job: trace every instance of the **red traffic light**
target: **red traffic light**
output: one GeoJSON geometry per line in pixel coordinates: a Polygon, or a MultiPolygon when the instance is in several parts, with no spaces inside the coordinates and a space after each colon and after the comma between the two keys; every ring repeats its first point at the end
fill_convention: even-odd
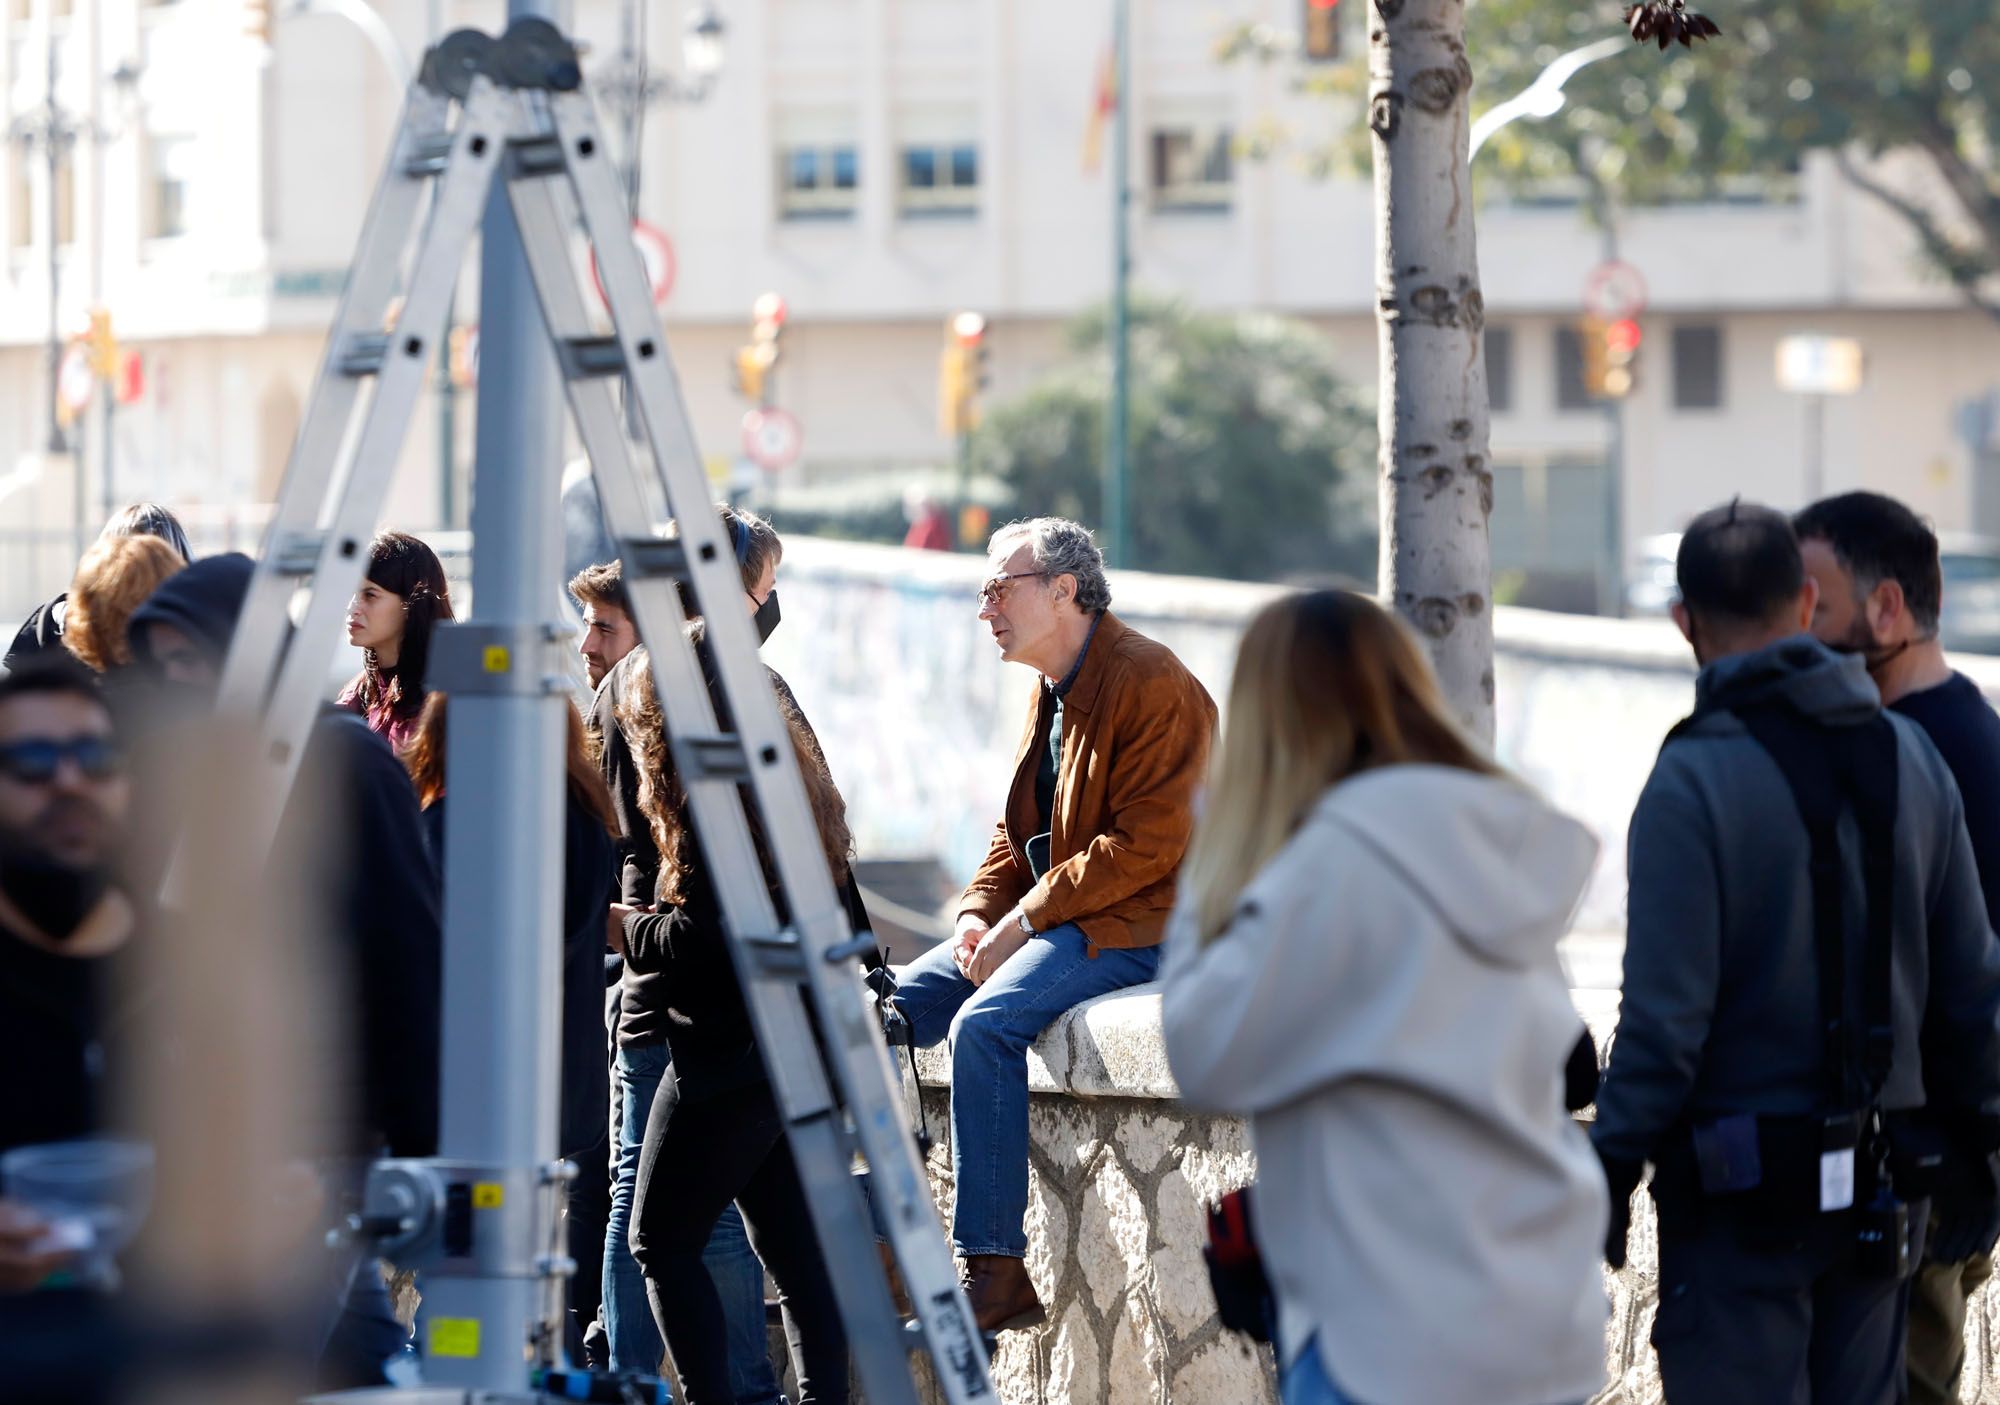
{"type": "Polygon", "coordinates": [[[956,314],[951,320],[950,329],[955,340],[963,347],[975,347],[983,340],[987,325],[985,317],[978,312],[967,311],[956,314]]]}
{"type": "Polygon", "coordinates": [[[1308,8],[1312,10],[1334,10],[1340,0],[1307,0],[1308,8]]]}
{"type": "Polygon", "coordinates": [[[1624,318],[1609,323],[1605,328],[1604,339],[1606,348],[1611,354],[1628,356],[1637,350],[1642,340],[1642,330],[1636,319],[1624,318]]]}
{"type": "Polygon", "coordinates": [[[753,304],[752,314],[753,320],[759,323],[768,323],[775,329],[783,326],[787,317],[787,308],[783,297],[775,292],[766,292],[758,297],[753,304]]]}

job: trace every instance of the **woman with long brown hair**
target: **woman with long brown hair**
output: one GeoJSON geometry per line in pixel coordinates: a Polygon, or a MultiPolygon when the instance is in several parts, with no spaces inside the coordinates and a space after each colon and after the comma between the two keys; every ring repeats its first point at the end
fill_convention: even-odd
{"type": "MultiPolygon", "coordinates": [[[[640,801],[660,857],[656,910],[614,907],[610,937],[632,972],[661,975],[671,1032],[672,1068],[653,1103],[640,1160],[630,1243],[682,1386],[685,1405],[724,1405],[734,1399],[724,1312],[702,1257],[718,1219],[732,1201],[741,1213],[752,1245],[777,1284],[799,1390],[798,1405],[843,1405],[849,1396],[846,1341],[811,1217],[731,958],[719,896],[691,821],[644,648],[628,663],[630,686],[620,720],[640,776],[640,801]]],[[[782,680],[771,673],[830,869],[860,927],[866,923],[850,871],[851,839],[843,802],[816,741],[782,680]]]]}
{"type": "Polygon", "coordinates": [[[1586,1399],[1602,1384],[1606,1303],[1598,1262],[1609,1210],[1601,1172],[1564,1105],[1563,1066],[1582,1029],[1555,954],[1596,856],[1593,836],[1500,769],[1450,721],[1417,641],[1371,599],[1342,590],[1281,598],[1254,617],[1243,638],[1206,806],[1183,867],[1180,899],[1168,929],[1163,1024],[1171,1067],[1189,1103],[1249,1117],[1259,1164],[1254,1231],[1275,1295],[1285,1405],[1421,1400],[1543,1405],[1586,1399]]]}
{"type": "Polygon", "coordinates": [[[448,580],[440,560],[426,543],[407,533],[385,530],[373,539],[365,579],[348,606],[348,641],[363,651],[363,669],[341,690],[336,702],[361,714],[372,730],[384,736],[399,753],[409,743],[424,708],[428,650],[435,625],[454,620],[448,580]]]}

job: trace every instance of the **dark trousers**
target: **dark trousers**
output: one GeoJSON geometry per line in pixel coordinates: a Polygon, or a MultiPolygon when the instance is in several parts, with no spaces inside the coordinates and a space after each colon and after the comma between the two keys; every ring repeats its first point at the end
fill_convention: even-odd
{"type": "MultiPolygon", "coordinates": [[[[1769,1248],[1746,1243],[1734,1223],[1678,1224],[1663,1214],[1660,1239],[1660,1301],[1653,1334],[1667,1405],[1892,1405],[1905,1399],[1904,1339],[1910,1281],[1864,1275],[1853,1267],[1852,1238],[1844,1223],[1801,1243],[1769,1248]]],[[[1918,1224],[1928,1205],[1922,1202],[1911,1211],[1918,1224]]]]}
{"type": "Polygon", "coordinates": [[[792,1154],[768,1082],[714,1097],[684,1101],[664,1082],[648,1119],[638,1178],[631,1246],[645,1277],[654,1313],[683,1386],[684,1405],[728,1405],[731,1397],[726,1318],[702,1256],[721,1212],[732,1200],[740,1211],[752,1246],[776,1284],[799,1391],[798,1405],[847,1405],[849,1369],[845,1334],[792,1154]]]}
{"type": "Polygon", "coordinates": [[[565,1216],[568,1253],[578,1266],[568,1285],[568,1333],[572,1359],[582,1361],[582,1337],[599,1317],[602,1294],[602,1263],[606,1229],[610,1211],[611,1177],[608,1138],[601,1136],[589,1149],[571,1155],[579,1171],[566,1196],[565,1216]]]}

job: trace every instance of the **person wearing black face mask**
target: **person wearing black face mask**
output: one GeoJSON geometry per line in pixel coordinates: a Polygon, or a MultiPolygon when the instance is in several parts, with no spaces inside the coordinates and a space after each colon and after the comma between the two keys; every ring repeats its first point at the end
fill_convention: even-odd
{"type": "MultiPolygon", "coordinates": [[[[1926,731],[1957,782],[1989,921],[2000,927],[2000,718],[1972,680],[1950,668],[1938,635],[1943,593],[1939,543],[1931,529],[1903,503],[1881,494],[1854,491],[1813,504],[1794,518],[1805,567],[1820,585],[1812,632],[1832,649],[1862,656],[1887,708],[1908,717],[1926,731]]],[[[1913,1282],[1909,1313],[1908,1382],[1911,1405],[1940,1405],[1958,1398],[1967,1299],[1992,1275],[1992,1255],[1981,1251],[2000,1230],[2000,1194],[1996,1194],[1992,1165],[1959,1160],[1945,1163],[1954,1173],[1935,1195],[1927,1260],[1913,1282]]]]}
{"type": "MultiPolygon", "coordinates": [[[[134,907],[110,880],[128,816],[130,794],[111,716],[86,669],[68,659],[51,657],[0,678],[0,1088],[0,1149],[86,1137],[103,1129],[104,1040],[111,1025],[111,970],[130,942],[135,925],[134,907]]],[[[61,1266],[63,1256],[40,1247],[46,1227],[23,1208],[0,1200],[0,1294],[32,1290],[61,1266]]]]}

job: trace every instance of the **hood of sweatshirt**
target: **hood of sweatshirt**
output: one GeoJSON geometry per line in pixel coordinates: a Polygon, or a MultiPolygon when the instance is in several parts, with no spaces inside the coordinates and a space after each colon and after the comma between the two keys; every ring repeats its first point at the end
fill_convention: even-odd
{"type": "Polygon", "coordinates": [[[1320,802],[1315,820],[1345,825],[1434,904],[1457,940],[1487,961],[1525,967],[1547,958],[1573,917],[1598,853],[1598,841],[1584,825],[1552,807],[1529,787],[1512,779],[1434,765],[1397,765],[1363,773],[1333,787],[1320,802]]]}
{"type": "Polygon", "coordinates": [[[220,659],[225,656],[254,573],[254,562],[243,553],[228,553],[199,560],[165,580],[130,617],[126,635],[136,663],[153,667],[149,633],[152,623],[166,623],[175,627],[220,659]]]}
{"type": "Polygon", "coordinates": [[[1756,650],[1719,659],[1702,670],[1696,684],[1696,712],[1782,701],[1806,716],[1833,725],[1848,725],[1865,721],[1881,709],[1880,696],[1861,655],[1837,653],[1809,635],[1801,633],[1756,650]]]}

